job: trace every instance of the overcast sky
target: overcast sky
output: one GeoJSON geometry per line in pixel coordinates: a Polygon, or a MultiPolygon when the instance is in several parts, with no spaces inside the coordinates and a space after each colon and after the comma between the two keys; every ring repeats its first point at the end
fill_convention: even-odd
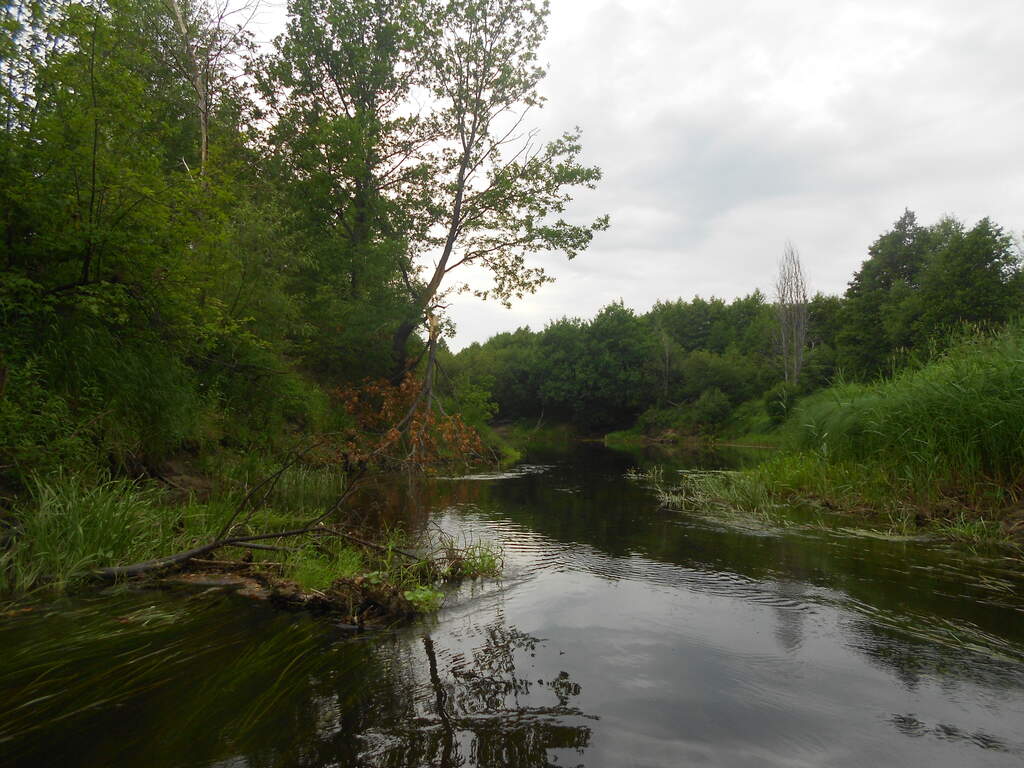
{"type": "Polygon", "coordinates": [[[557,281],[509,309],[465,295],[454,299],[450,311],[458,327],[453,349],[526,324],[536,330],[562,315],[588,317],[618,298],[640,312],[659,299],[713,295],[727,299],[770,288],[784,244],[790,239],[799,250],[812,290],[841,293],[872,242],[909,207],[926,224],[948,212],[971,224],[986,215],[1017,234],[1024,226],[1024,8],[1014,0],[551,0],[550,34],[540,57],[550,69],[542,89],[549,102],[533,121],[549,137],[578,124],[583,130],[584,159],[605,172],[597,191],[579,194],[571,214],[580,221],[607,212],[612,227],[571,263],[554,255],[540,260],[557,281]]]}

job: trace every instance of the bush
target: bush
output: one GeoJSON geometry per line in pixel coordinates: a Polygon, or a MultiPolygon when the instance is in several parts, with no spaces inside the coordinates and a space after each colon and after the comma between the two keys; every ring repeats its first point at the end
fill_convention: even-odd
{"type": "Polygon", "coordinates": [[[794,386],[786,382],[780,382],[764,393],[764,403],[765,409],[773,425],[782,424],[790,415],[796,401],[797,391],[794,386]]]}
{"type": "Polygon", "coordinates": [[[28,485],[32,471],[48,474],[62,467],[72,472],[98,469],[102,458],[96,447],[95,435],[97,428],[95,421],[75,414],[67,398],[48,390],[38,360],[33,358],[7,368],[4,394],[0,399],[0,445],[4,446],[0,455],[0,474],[6,487],[12,490],[22,490],[28,485]]]}
{"type": "Polygon", "coordinates": [[[210,384],[211,394],[223,416],[221,425],[224,437],[229,443],[241,446],[257,444],[273,447],[296,430],[317,431],[325,427],[330,417],[329,399],[322,389],[289,367],[288,361],[253,339],[233,338],[222,342],[217,350],[203,366],[210,384]]]}
{"type": "Polygon", "coordinates": [[[731,405],[728,397],[717,387],[712,387],[703,392],[691,409],[691,416],[694,422],[712,432],[727,419],[731,410],[731,405]]]}

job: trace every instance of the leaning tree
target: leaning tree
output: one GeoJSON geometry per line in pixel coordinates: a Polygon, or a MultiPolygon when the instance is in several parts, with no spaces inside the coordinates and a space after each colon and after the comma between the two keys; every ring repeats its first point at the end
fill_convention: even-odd
{"type": "Polygon", "coordinates": [[[578,128],[546,143],[537,142],[537,131],[524,129],[531,110],[544,103],[538,87],[546,71],[538,64],[537,51],[547,32],[548,5],[521,0],[466,0],[432,4],[430,24],[437,32],[423,60],[423,85],[433,104],[426,120],[435,132],[429,149],[426,194],[428,216],[410,246],[418,257],[428,263],[415,286],[413,312],[398,328],[394,336],[395,380],[408,369],[406,350],[410,334],[444,309],[446,297],[457,291],[470,291],[483,299],[494,298],[507,306],[552,279],[529,257],[542,252],[561,252],[571,259],[588,246],[595,232],[608,228],[607,215],[584,224],[571,224],[563,216],[576,187],[592,188],[600,178],[600,169],[580,164],[581,143],[578,128]],[[471,265],[485,268],[491,279],[489,286],[472,285],[452,272],[471,265]]]}

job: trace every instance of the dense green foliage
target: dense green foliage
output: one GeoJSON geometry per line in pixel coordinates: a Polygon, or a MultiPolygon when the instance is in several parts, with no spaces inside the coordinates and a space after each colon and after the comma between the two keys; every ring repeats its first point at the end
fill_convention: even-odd
{"type": "MultiPolygon", "coordinates": [[[[494,282],[465,287],[507,303],[548,280],[529,258],[541,249],[575,257],[607,223],[606,216],[577,226],[561,216],[575,189],[595,185],[601,171],[580,164],[578,132],[523,148],[498,123],[540,105],[537,49],[546,34],[547,7],[522,0],[428,3],[411,0],[296,0],[289,2],[287,30],[267,49],[259,50],[228,6],[203,0],[16,0],[0,14],[0,529],[0,591],[70,585],[94,568],[165,554],[214,536],[256,477],[237,477],[236,466],[254,458],[265,473],[300,458],[255,505],[284,516],[266,525],[296,520],[295,505],[336,499],[351,466],[370,466],[388,451],[411,464],[469,455],[477,444],[466,424],[483,426],[494,410],[487,391],[468,379],[438,375],[436,353],[450,327],[443,310],[459,265],[474,264],[487,268],[494,282]]],[[[308,556],[290,565],[311,584],[358,567],[354,558],[308,556]]]]}
{"type": "MultiPolygon", "coordinates": [[[[633,426],[650,435],[765,430],[786,421],[800,399],[837,379],[864,383],[897,369],[909,371],[891,385],[852,384],[799,406],[830,451],[900,452],[872,431],[875,421],[891,422],[934,450],[915,453],[931,474],[906,466],[905,477],[964,489],[956,473],[994,483],[1016,483],[1011,419],[997,420],[996,395],[1014,372],[960,350],[913,379],[961,323],[1003,324],[1020,310],[1024,293],[1020,256],[1008,234],[986,218],[969,228],[951,218],[923,228],[909,211],[875,242],[843,297],[813,297],[802,373],[784,383],[774,306],[759,292],[728,302],[713,298],[660,302],[644,315],[613,302],[588,321],[563,317],[537,333],[523,328],[450,356],[443,348],[445,297],[461,287],[508,304],[550,279],[528,259],[543,250],[575,257],[607,223],[606,216],[578,225],[562,219],[572,191],[596,184],[601,172],[581,164],[577,132],[531,148],[512,146],[500,122],[541,104],[536,50],[546,33],[546,6],[520,0],[427,3],[410,0],[293,0],[287,30],[270,51],[257,54],[248,36],[201,0],[20,1],[6,5],[0,30],[0,492],[6,503],[0,521],[27,545],[15,553],[19,583],[66,582],[100,563],[117,563],[210,533],[204,521],[169,512],[138,477],[163,478],[173,458],[209,467],[217,455],[277,455],[312,435],[334,435],[307,463],[361,464],[400,422],[466,443],[453,422],[411,413],[423,404],[481,429],[492,419],[567,422],[588,433],[633,426]],[[936,433],[912,429],[951,405],[919,394],[933,385],[971,392],[978,402],[936,433]],[[484,267],[492,283],[464,287],[451,272],[464,264],[484,267]],[[817,411],[829,397],[852,398],[857,407],[817,411]],[[944,373],[957,359],[981,373],[944,373]],[[927,458],[940,453],[957,456],[955,466],[927,458]]],[[[305,477],[294,488],[337,491],[335,478],[305,477]]]]}
{"type": "Polygon", "coordinates": [[[890,371],[902,358],[915,352],[928,352],[930,344],[942,344],[950,331],[963,322],[1003,323],[1020,311],[1024,297],[1020,258],[1008,234],[988,219],[983,219],[969,230],[953,218],[945,218],[929,228],[918,225],[914,214],[908,211],[897,221],[891,231],[881,236],[869,249],[869,256],[853,279],[847,291],[835,340],[839,363],[850,377],[862,379],[890,371]]]}
{"type": "MultiPolygon", "coordinates": [[[[269,51],[259,52],[219,6],[199,0],[126,0],[35,2],[20,0],[5,8],[0,33],[0,254],[0,491],[13,496],[27,491],[34,477],[62,468],[91,475],[157,473],[169,457],[214,449],[279,451],[304,434],[333,433],[353,424],[338,392],[366,380],[388,379],[396,385],[434,359],[420,355],[429,328],[446,331],[441,301],[454,287],[447,273],[464,262],[488,266],[496,284],[472,288],[508,301],[547,280],[527,259],[540,248],[575,256],[607,220],[576,226],[559,216],[576,186],[593,186],[601,173],[579,164],[576,133],[520,154],[491,123],[539,104],[536,48],[545,36],[547,8],[513,0],[441,4],[393,0],[297,0],[289,4],[288,28],[269,51]],[[421,273],[424,257],[442,253],[452,261],[438,273],[421,273]],[[450,77],[462,66],[469,85],[450,77]]],[[[466,408],[468,422],[484,423],[489,401],[444,379],[435,384],[449,408],[466,408]]]]}
{"type": "MultiPolygon", "coordinates": [[[[143,0],[116,0],[102,4],[18,5],[22,18],[7,28],[9,46],[18,54],[4,66],[23,75],[4,96],[6,118],[0,188],[5,214],[0,293],[0,344],[5,382],[0,417],[4,439],[3,481],[10,491],[25,486],[30,475],[62,466],[91,471],[153,469],[174,452],[199,450],[203,445],[280,446],[291,440],[292,432],[330,427],[329,405],[316,344],[342,317],[367,311],[350,294],[337,297],[346,312],[322,315],[308,280],[320,280],[325,294],[335,281],[328,262],[313,251],[319,234],[294,225],[302,205],[291,186],[272,175],[277,155],[263,155],[252,137],[254,102],[223,70],[211,71],[208,158],[203,156],[189,79],[171,54],[178,40],[168,4],[143,0]]],[[[349,355],[351,378],[381,372],[388,362],[361,352],[349,355]]],[[[234,56],[245,54],[244,36],[195,45],[229,45],[234,56]]],[[[210,22],[197,6],[186,9],[197,32],[210,22]]]]}
{"type": "Polygon", "coordinates": [[[632,427],[639,433],[664,436],[700,433],[739,435],[775,429],[788,418],[799,399],[837,381],[870,382],[883,373],[918,368],[941,352],[964,322],[1000,327],[1024,308],[1024,280],[1020,255],[1008,234],[986,218],[970,229],[950,217],[923,228],[908,211],[870,247],[868,256],[843,296],[816,295],[807,302],[808,323],[802,369],[796,381],[784,381],[776,308],[759,292],[727,303],[719,299],[661,301],[641,316],[621,304],[610,304],[589,321],[564,317],[536,333],[523,328],[461,350],[454,363],[462,375],[491,390],[500,420],[545,417],[593,432],[632,427]]]}
{"type": "Polygon", "coordinates": [[[586,431],[606,430],[629,425],[643,413],[645,424],[685,428],[718,425],[733,405],[758,395],[782,375],[774,372],[771,353],[772,311],[760,293],[727,304],[721,300],[660,302],[643,317],[617,302],[606,307],[591,321],[563,317],[536,334],[526,329],[497,335],[483,345],[475,344],[461,351],[453,362],[464,375],[485,371],[501,420],[542,416],[551,420],[569,422],[586,431]]]}

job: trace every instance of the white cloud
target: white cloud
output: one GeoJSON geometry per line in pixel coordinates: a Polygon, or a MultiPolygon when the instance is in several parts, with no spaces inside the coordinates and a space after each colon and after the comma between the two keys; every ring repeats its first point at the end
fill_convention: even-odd
{"type": "Polygon", "coordinates": [[[1013,0],[952,0],[815,2],[811,0],[687,2],[553,0],[546,56],[550,64],[542,128],[550,134],[578,123],[584,130],[585,158],[606,173],[598,191],[586,195],[574,209],[580,218],[610,212],[613,227],[572,263],[554,259],[545,262],[558,281],[509,312],[462,296],[451,308],[459,329],[454,347],[527,323],[536,328],[563,314],[587,316],[619,297],[640,311],[660,298],[712,294],[727,298],[769,288],[783,243],[790,238],[799,248],[814,288],[840,293],[872,243],[909,206],[927,223],[949,212],[971,223],[986,214],[1013,231],[1021,228],[1019,204],[1024,185],[1024,93],[1019,84],[1024,18],[1013,0]]]}

